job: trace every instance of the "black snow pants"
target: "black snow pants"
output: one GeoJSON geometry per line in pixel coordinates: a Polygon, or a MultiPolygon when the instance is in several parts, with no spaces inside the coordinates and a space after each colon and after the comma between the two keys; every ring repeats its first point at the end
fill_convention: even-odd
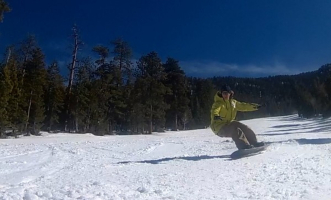
{"type": "Polygon", "coordinates": [[[237,121],[233,121],[228,124],[227,124],[222,127],[217,135],[221,137],[232,137],[232,138],[236,145],[238,149],[242,149],[246,147],[245,146],[249,145],[253,145],[257,143],[257,140],[256,135],[252,129],[251,129],[246,125],[237,121]]]}

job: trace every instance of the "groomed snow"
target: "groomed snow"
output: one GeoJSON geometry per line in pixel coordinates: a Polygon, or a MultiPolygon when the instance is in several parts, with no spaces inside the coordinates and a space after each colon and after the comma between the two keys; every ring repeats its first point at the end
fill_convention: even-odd
{"type": "Polygon", "coordinates": [[[100,137],[89,134],[51,134],[38,137],[25,137],[17,139],[0,140],[0,199],[28,200],[47,199],[75,199],[138,200],[181,199],[186,200],[219,199],[295,199],[326,200],[331,198],[331,119],[301,119],[294,115],[289,116],[248,120],[243,122],[255,130],[260,140],[272,143],[267,151],[263,154],[231,161],[229,155],[237,149],[231,139],[217,137],[208,129],[189,131],[158,133],[151,135],[121,136],[112,136],[100,137]]]}

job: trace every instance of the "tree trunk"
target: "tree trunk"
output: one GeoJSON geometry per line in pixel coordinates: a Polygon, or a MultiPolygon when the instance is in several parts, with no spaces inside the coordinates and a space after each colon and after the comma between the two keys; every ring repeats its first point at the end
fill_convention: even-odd
{"type": "Polygon", "coordinates": [[[178,128],[178,115],[176,111],[175,118],[175,129],[177,132],[178,128]]]}
{"type": "Polygon", "coordinates": [[[108,125],[108,130],[109,134],[113,134],[112,131],[113,133],[112,128],[112,123],[110,119],[109,118],[108,125]]]}
{"type": "Polygon", "coordinates": [[[76,63],[77,59],[77,55],[79,44],[78,35],[76,27],[73,28],[74,34],[73,33],[74,39],[74,48],[72,58],[72,62],[69,68],[70,72],[69,80],[68,85],[68,92],[70,95],[72,88],[73,80],[74,76],[76,63]]]}
{"type": "MultiPolygon", "coordinates": [[[[67,119],[65,123],[65,131],[67,131],[68,127],[68,124],[70,124],[71,106],[71,94],[73,82],[75,71],[76,64],[77,60],[77,56],[78,48],[80,43],[78,37],[77,29],[75,25],[73,28],[74,44],[74,48],[73,52],[71,65],[69,67],[70,72],[68,84],[67,89],[67,97],[68,103],[67,101],[68,106],[66,111],[67,119]]],[[[69,133],[70,131],[69,129],[69,133]]],[[[69,128],[70,129],[70,127],[69,128]]]]}
{"type": "Polygon", "coordinates": [[[8,48],[8,52],[6,61],[6,65],[7,65],[11,56],[11,48],[8,48]]]}
{"type": "Polygon", "coordinates": [[[151,111],[150,115],[150,119],[149,122],[150,120],[149,129],[149,134],[152,134],[153,124],[153,107],[154,106],[150,105],[150,111],[151,111]]]}
{"type": "Polygon", "coordinates": [[[78,117],[75,117],[75,132],[78,133],[79,132],[79,128],[78,117]]]}
{"type": "Polygon", "coordinates": [[[30,94],[29,104],[27,112],[27,118],[25,126],[25,131],[29,130],[28,129],[28,126],[30,115],[32,101],[32,97],[33,91],[31,91],[30,94]]]}

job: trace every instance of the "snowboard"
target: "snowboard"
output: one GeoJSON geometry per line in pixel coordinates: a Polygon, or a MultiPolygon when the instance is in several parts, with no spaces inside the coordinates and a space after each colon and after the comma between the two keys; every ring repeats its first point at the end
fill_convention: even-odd
{"type": "Polygon", "coordinates": [[[241,158],[246,157],[257,155],[262,153],[267,149],[269,145],[266,144],[266,145],[260,147],[256,147],[249,149],[244,149],[238,150],[232,153],[230,156],[232,159],[237,159],[241,158]]]}

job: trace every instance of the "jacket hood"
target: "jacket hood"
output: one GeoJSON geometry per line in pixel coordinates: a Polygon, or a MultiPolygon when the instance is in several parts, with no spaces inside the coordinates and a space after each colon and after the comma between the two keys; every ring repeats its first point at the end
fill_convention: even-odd
{"type": "Polygon", "coordinates": [[[217,92],[214,97],[214,101],[217,102],[215,101],[220,101],[224,99],[221,97],[221,93],[219,92],[217,92]]]}
{"type": "MultiPolygon", "coordinates": [[[[217,92],[214,97],[214,101],[217,102],[221,101],[226,102],[226,100],[224,100],[221,93],[219,92],[217,92]]],[[[233,97],[230,97],[230,101],[232,98],[233,97]]]]}

